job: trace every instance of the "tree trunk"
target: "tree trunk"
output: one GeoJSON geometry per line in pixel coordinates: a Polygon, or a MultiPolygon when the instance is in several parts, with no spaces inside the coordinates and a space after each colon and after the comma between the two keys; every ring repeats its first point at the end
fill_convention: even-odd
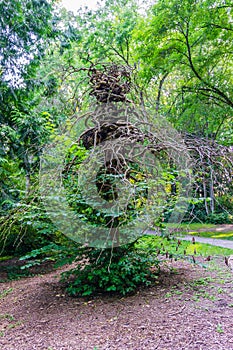
{"type": "Polygon", "coordinates": [[[209,209],[207,199],[207,192],[205,180],[203,182],[203,189],[204,199],[206,214],[209,215],[209,209]]]}
{"type": "Polygon", "coordinates": [[[213,172],[211,168],[210,173],[210,185],[209,183],[210,189],[210,198],[211,200],[210,205],[211,213],[214,213],[215,205],[214,191],[213,176],[213,172]]]}
{"type": "Polygon", "coordinates": [[[119,246],[119,229],[117,228],[111,228],[110,231],[110,235],[112,242],[112,246],[114,247],[119,246]]]}

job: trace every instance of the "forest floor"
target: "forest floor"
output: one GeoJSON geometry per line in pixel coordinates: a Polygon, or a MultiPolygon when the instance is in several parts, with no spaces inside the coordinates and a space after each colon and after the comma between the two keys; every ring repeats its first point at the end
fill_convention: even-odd
{"type": "Polygon", "coordinates": [[[137,294],[126,297],[108,296],[100,295],[90,299],[68,297],[59,281],[60,270],[53,271],[48,267],[38,275],[17,280],[4,281],[4,273],[0,274],[0,341],[0,350],[7,350],[124,350],[233,350],[233,275],[224,262],[224,257],[216,257],[207,262],[202,258],[197,258],[198,265],[184,260],[176,261],[168,260],[163,263],[161,272],[156,283],[149,288],[140,290],[137,294]]]}

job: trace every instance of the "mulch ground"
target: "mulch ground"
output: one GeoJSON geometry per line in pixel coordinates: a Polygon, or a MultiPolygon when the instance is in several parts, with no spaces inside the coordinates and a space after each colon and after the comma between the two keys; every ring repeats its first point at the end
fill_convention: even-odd
{"type": "MultiPolygon", "coordinates": [[[[225,266],[223,257],[217,257],[208,262],[199,257],[199,262],[209,265],[205,268],[185,261],[170,261],[164,262],[161,273],[157,281],[152,287],[140,290],[137,294],[123,298],[115,296],[98,296],[88,299],[70,297],[64,292],[64,288],[59,282],[59,271],[48,271],[44,274],[12,281],[3,281],[0,285],[0,350],[105,350],[109,349],[114,350],[156,350],[233,350],[233,276],[231,271],[225,266]]],[[[6,277],[3,267],[0,276],[0,281],[6,277]]],[[[0,268],[5,265],[1,263],[0,268]]]]}

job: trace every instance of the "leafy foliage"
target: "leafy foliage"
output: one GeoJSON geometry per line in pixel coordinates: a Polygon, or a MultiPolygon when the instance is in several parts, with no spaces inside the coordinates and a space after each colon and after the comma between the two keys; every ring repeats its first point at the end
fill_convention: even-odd
{"type": "Polygon", "coordinates": [[[206,221],[207,223],[216,224],[232,224],[233,222],[233,216],[231,216],[226,212],[222,212],[224,213],[213,213],[207,216],[206,221]]]}
{"type": "Polygon", "coordinates": [[[157,109],[167,114],[172,121],[180,130],[184,130],[205,136],[216,137],[230,141],[224,137],[226,131],[229,127],[229,123],[231,119],[232,101],[232,77],[231,73],[232,59],[231,49],[232,37],[232,24],[230,18],[233,10],[229,3],[222,7],[222,1],[207,0],[203,1],[184,1],[180,2],[167,0],[157,2],[152,8],[152,13],[141,19],[134,31],[134,37],[137,47],[136,56],[142,63],[141,75],[146,86],[151,85],[153,90],[157,91],[157,109]]]}
{"type": "Polygon", "coordinates": [[[156,255],[149,256],[147,251],[135,249],[134,245],[128,245],[111,249],[100,250],[94,249],[90,250],[86,256],[86,262],[85,259],[85,255],[78,258],[79,262],[73,270],[63,273],[63,280],[69,279],[69,285],[67,289],[68,293],[74,296],[87,296],[102,292],[107,292],[116,293],[124,295],[135,292],[139,286],[148,286],[156,279],[156,275],[151,271],[151,265],[158,266],[159,262],[156,255]]]}
{"type": "Polygon", "coordinates": [[[52,21],[52,7],[51,3],[45,0],[33,0],[27,1],[11,0],[13,1],[3,0],[0,4],[1,21],[0,24],[0,66],[2,70],[2,78],[7,81],[12,85],[18,85],[17,81],[22,73],[25,73],[29,62],[37,58],[42,56],[45,46],[44,38],[53,37],[55,32],[52,21]]]}
{"type": "Polygon", "coordinates": [[[119,247],[101,250],[82,246],[68,240],[63,240],[62,244],[58,244],[52,243],[39,249],[34,250],[21,258],[21,260],[29,260],[22,268],[26,269],[49,260],[56,261],[55,267],[60,267],[67,264],[72,264],[73,268],[66,272],[62,273],[62,281],[66,283],[68,293],[73,296],[85,296],[94,295],[97,293],[115,293],[123,295],[133,293],[141,286],[149,286],[156,280],[159,269],[159,265],[160,261],[157,256],[157,251],[148,245],[147,250],[141,248],[134,243],[119,247]]]}
{"type": "Polygon", "coordinates": [[[48,137],[51,131],[48,127],[48,116],[36,110],[40,97],[40,85],[35,78],[36,69],[44,55],[46,47],[57,32],[53,15],[52,3],[45,0],[11,1],[3,0],[0,4],[1,19],[0,24],[1,41],[0,50],[0,65],[1,69],[0,84],[0,161],[1,167],[0,172],[1,176],[0,183],[1,188],[0,197],[0,221],[1,231],[0,236],[1,252],[21,253],[36,247],[36,244],[43,245],[46,240],[43,231],[47,223],[47,218],[42,224],[43,218],[41,207],[38,203],[37,180],[41,150],[42,145],[48,137]]]}

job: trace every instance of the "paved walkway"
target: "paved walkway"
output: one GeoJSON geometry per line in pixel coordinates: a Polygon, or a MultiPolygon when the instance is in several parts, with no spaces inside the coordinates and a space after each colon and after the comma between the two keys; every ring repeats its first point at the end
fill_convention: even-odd
{"type": "MultiPolygon", "coordinates": [[[[220,247],[232,249],[233,251],[233,241],[225,239],[212,238],[195,236],[195,233],[193,236],[191,230],[190,233],[191,234],[180,237],[183,240],[193,241],[192,240],[194,236],[196,242],[209,244],[220,247]]],[[[196,232],[208,232],[208,231],[225,233],[233,231],[233,225],[228,224],[224,224],[222,225],[217,225],[216,227],[210,228],[205,228],[197,230],[196,232]]]]}
{"type": "MultiPolygon", "coordinates": [[[[196,242],[208,244],[220,247],[231,249],[233,250],[233,241],[225,239],[212,238],[195,236],[191,234],[194,231],[190,231],[189,235],[176,236],[176,233],[175,235],[178,239],[190,241],[192,241],[194,236],[196,242]]],[[[208,232],[210,231],[217,232],[232,232],[233,230],[233,225],[219,225],[213,228],[206,228],[200,229],[194,232],[208,232]]],[[[157,235],[161,235],[158,232],[154,231],[147,231],[147,234],[157,235]]]]}
{"type": "Polygon", "coordinates": [[[196,242],[208,244],[220,247],[232,249],[233,251],[233,241],[220,239],[215,238],[211,238],[199,237],[190,235],[186,235],[178,238],[182,240],[192,241],[193,237],[194,237],[196,242]]]}
{"type": "Polygon", "coordinates": [[[221,224],[223,225],[218,225],[214,227],[207,228],[205,227],[200,229],[194,230],[190,230],[190,232],[194,232],[192,231],[199,232],[223,232],[221,233],[233,232],[233,225],[231,224],[221,224]]]}

